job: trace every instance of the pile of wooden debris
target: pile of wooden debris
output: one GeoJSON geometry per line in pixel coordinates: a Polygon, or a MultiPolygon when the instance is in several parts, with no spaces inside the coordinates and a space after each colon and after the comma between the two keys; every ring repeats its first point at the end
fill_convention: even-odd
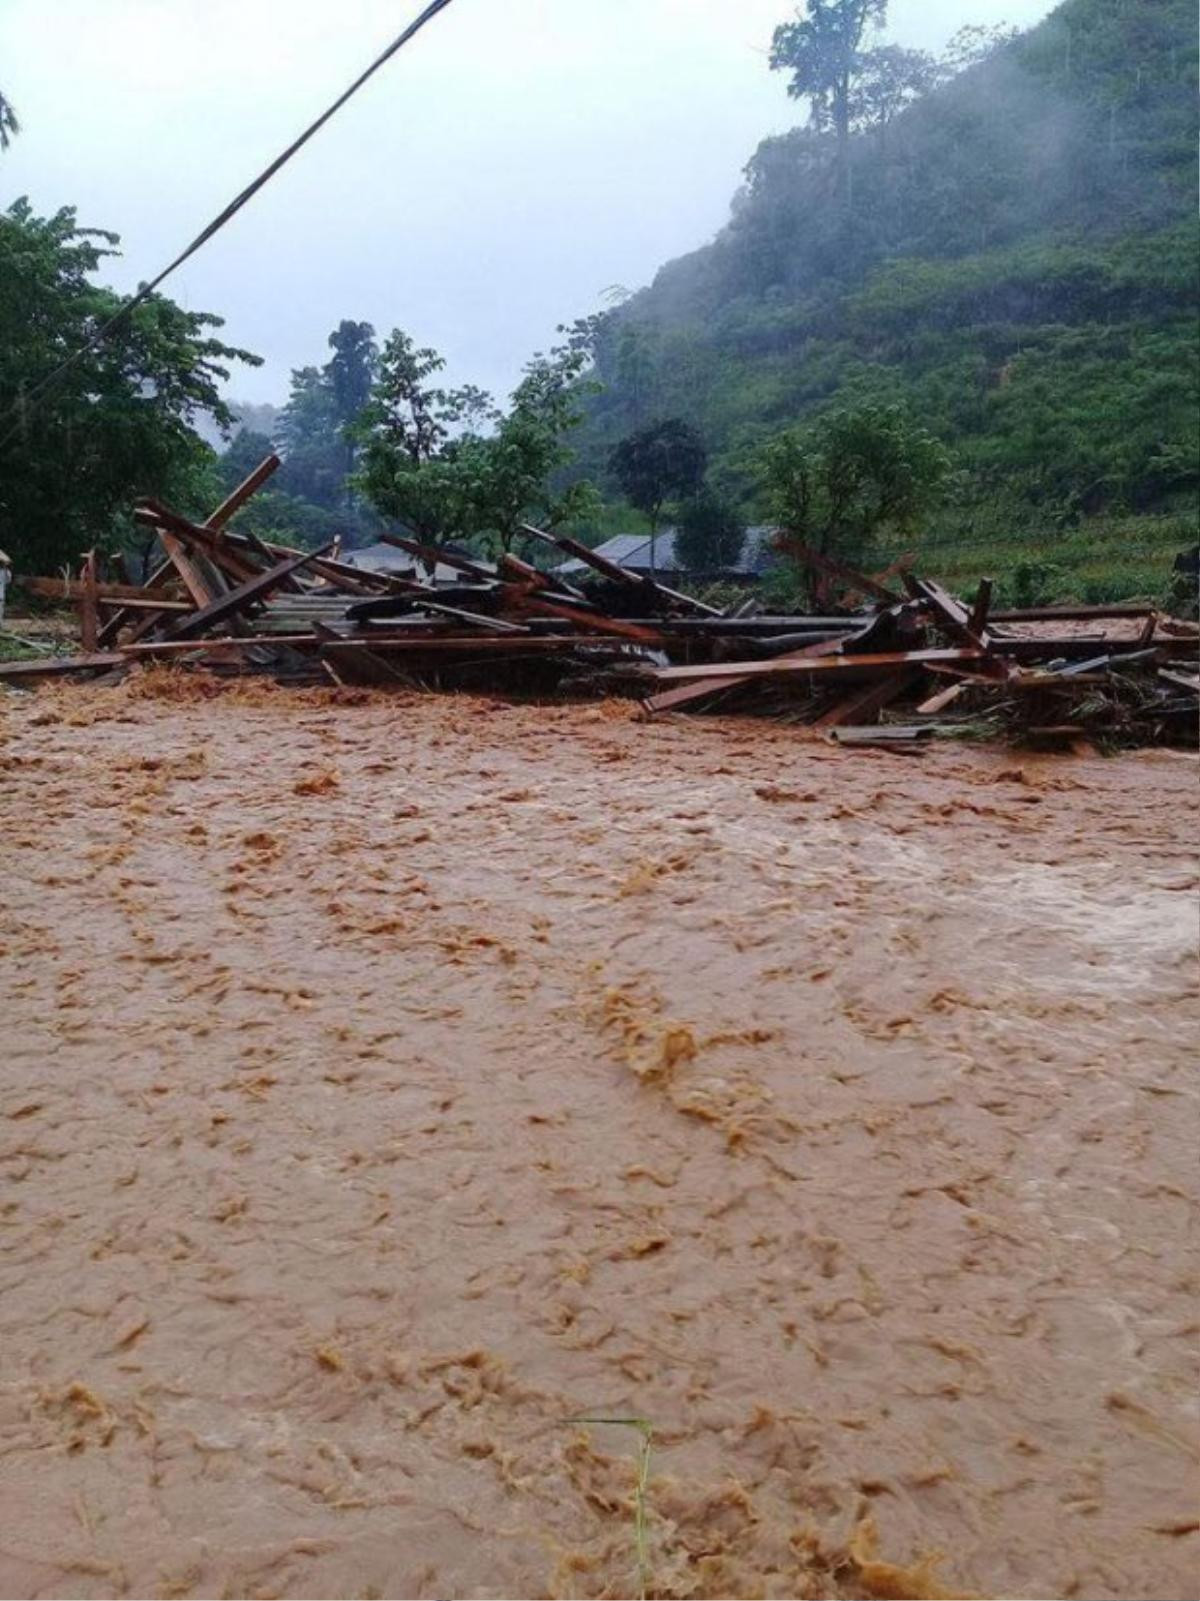
{"type": "Polygon", "coordinates": [[[285,681],[505,688],[587,687],[641,694],[651,715],[703,705],[776,712],[848,742],[910,745],[935,732],[1018,730],[1027,737],[1062,741],[1089,734],[1135,742],[1194,739],[1198,712],[1200,629],[1138,605],[991,611],[991,581],[983,580],[969,608],[936,584],[903,571],[903,592],[802,547],[789,548],[861,610],[829,609],[829,615],[763,615],[753,599],[727,612],[616,565],[571,539],[526,528],[527,537],[590,569],[581,585],[506,553],[494,564],[398,536],[383,536],[411,559],[406,570],[382,573],[343,562],[331,546],[313,553],[282,547],[228,527],[234,515],[279,464],[272,456],[201,525],[151,500],[137,507],[137,520],[157,533],[163,557],[143,584],[101,582],[92,556],[77,577],[24,579],[26,591],[79,606],[81,654],[0,665],[0,681],[19,683],[58,673],[109,681],[144,660],[179,660],[221,671],[266,671],[285,681]],[[430,577],[440,565],[458,576],[449,584],[430,577]]]}

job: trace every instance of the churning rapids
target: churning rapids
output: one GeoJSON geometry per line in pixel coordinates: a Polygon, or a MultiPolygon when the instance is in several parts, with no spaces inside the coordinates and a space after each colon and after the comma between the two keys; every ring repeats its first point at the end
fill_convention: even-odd
{"type": "Polygon", "coordinates": [[[482,699],[239,688],[153,671],[121,688],[53,691],[6,703],[0,778],[0,1594],[38,1597],[628,1595],[637,1583],[633,1530],[637,1433],[573,1418],[649,1419],[649,1590],[658,1596],[1184,1596],[1197,1574],[1195,1151],[1196,762],[1178,753],[1060,759],[942,746],[922,758],[834,749],[770,723],[704,719],[641,726],[624,704],[509,706],[482,699]]]}

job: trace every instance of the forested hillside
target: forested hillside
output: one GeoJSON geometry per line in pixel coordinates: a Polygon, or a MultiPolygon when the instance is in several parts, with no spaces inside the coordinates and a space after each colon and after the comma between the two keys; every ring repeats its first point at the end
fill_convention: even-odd
{"type": "Polygon", "coordinates": [[[1196,493],[1197,241],[1194,197],[1196,22],[1193,0],[1067,0],[1046,21],[923,91],[864,104],[839,164],[835,132],[810,125],[762,143],[749,162],[727,226],[711,244],[662,268],[652,284],[605,318],[597,345],[597,392],[578,443],[583,468],[602,477],[611,447],[624,435],[666,415],[692,423],[707,443],[716,479],[754,510],[754,461],[764,441],[795,420],[859,400],[898,402],[951,448],[953,493],[926,533],[951,564],[1009,537],[1016,555],[1060,563],[1101,598],[1110,546],[1119,543],[1124,577],[1158,583],[1164,552],[1185,542],[1196,493]]]}

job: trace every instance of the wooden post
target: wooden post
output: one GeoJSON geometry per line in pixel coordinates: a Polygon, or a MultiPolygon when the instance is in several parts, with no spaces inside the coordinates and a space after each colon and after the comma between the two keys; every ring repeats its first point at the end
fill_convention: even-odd
{"type": "Polygon", "coordinates": [[[96,653],[99,627],[95,548],[85,554],[81,574],[80,614],[81,618],[81,647],[84,655],[96,653]]]}

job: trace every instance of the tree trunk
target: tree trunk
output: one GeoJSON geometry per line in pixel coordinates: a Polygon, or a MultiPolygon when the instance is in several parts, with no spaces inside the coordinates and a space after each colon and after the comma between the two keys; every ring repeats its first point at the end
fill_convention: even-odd
{"type": "Polygon", "coordinates": [[[839,81],[835,90],[833,110],[837,143],[837,159],[839,195],[844,208],[849,211],[852,201],[852,183],[850,167],[849,146],[850,140],[849,113],[850,80],[847,72],[839,81]]]}

